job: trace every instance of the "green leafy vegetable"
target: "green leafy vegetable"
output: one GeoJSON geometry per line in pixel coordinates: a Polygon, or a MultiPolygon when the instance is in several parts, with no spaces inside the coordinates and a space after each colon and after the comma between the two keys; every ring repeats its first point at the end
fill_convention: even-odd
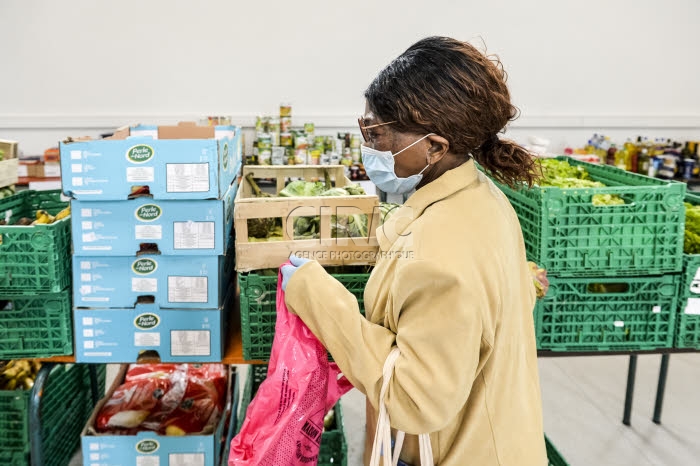
{"type": "Polygon", "coordinates": [[[689,254],[700,254],[700,205],[696,206],[689,203],[685,203],[686,212],[685,223],[684,246],[684,253],[689,254]]]}
{"type": "MultiPolygon", "coordinates": [[[[599,188],[607,186],[601,182],[592,180],[589,174],[585,168],[579,165],[573,166],[566,161],[551,159],[539,159],[539,163],[542,169],[543,176],[539,184],[541,186],[548,186],[566,189],[575,188],[599,188]]],[[[603,206],[624,205],[625,203],[621,197],[613,194],[594,194],[592,197],[592,204],[596,206],[603,206]]]]}
{"type": "Polygon", "coordinates": [[[309,182],[301,180],[297,180],[291,182],[277,194],[281,197],[308,197],[319,196],[322,192],[326,190],[324,183],[318,182],[309,182]]]}

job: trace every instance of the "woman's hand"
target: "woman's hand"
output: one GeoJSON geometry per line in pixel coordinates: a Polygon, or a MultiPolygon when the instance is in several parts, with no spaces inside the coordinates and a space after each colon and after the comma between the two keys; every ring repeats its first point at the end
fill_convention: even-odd
{"type": "Polygon", "coordinates": [[[289,258],[291,265],[285,265],[281,268],[282,278],[283,276],[282,285],[282,290],[285,291],[290,278],[302,265],[310,261],[310,260],[291,255],[289,258]]]}

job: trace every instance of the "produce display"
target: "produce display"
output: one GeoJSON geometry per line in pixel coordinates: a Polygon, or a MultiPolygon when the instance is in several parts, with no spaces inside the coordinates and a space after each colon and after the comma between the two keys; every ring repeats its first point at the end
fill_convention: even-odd
{"type": "MultiPolygon", "coordinates": [[[[539,164],[542,171],[542,179],[537,183],[541,186],[549,186],[561,188],[599,188],[607,186],[601,182],[591,180],[588,171],[582,166],[573,166],[566,161],[551,159],[539,159],[539,164]]],[[[616,195],[606,194],[594,194],[592,200],[592,204],[597,206],[610,205],[621,205],[626,203],[621,197],[616,195]]]]}
{"type": "Polygon", "coordinates": [[[67,207],[54,216],[49,214],[46,210],[37,210],[34,219],[27,217],[21,217],[16,222],[8,224],[6,219],[0,217],[0,225],[30,226],[40,224],[51,224],[57,221],[61,220],[70,216],[70,207],[67,207]]]}
{"type": "MultiPolygon", "coordinates": [[[[326,173],[325,182],[297,180],[290,182],[278,193],[277,197],[305,197],[366,195],[364,189],[359,185],[353,184],[342,187],[331,187],[330,178],[326,173]]],[[[368,233],[368,220],[366,214],[352,214],[350,215],[332,215],[331,220],[331,238],[367,237],[368,233]]],[[[248,219],[248,242],[278,241],[283,239],[282,224],[281,219],[277,218],[248,219]]],[[[320,239],[320,215],[311,217],[295,217],[294,222],[294,240],[320,239]]],[[[252,174],[247,174],[246,180],[250,185],[256,197],[275,197],[271,194],[263,192],[255,181],[252,174]]]]}
{"type": "Polygon", "coordinates": [[[547,271],[543,268],[539,267],[536,263],[532,262],[528,262],[533,279],[533,282],[536,288],[537,298],[541,298],[545,296],[549,288],[549,281],[547,277],[547,271]]]}
{"type": "Polygon", "coordinates": [[[0,390],[28,390],[32,389],[35,380],[41,366],[40,362],[35,360],[22,359],[0,362],[0,390]]]}
{"type": "Polygon", "coordinates": [[[686,213],[685,221],[684,244],[684,253],[689,254],[700,254],[700,206],[696,206],[689,203],[685,203],[686,213]]]}
{"type": "Polygon", "coordinates": [[[141,431],[153,431],[163,435],[178,436],[203,432],[206,428],[217,424],[225,409],[227,386],[227,373],[226,366],[219,364],[134,364],[129,367],[122,385],[117,388],[99,412],[95,426],[98,432],[116,435],[132,435],[141,431]]]}
{"type": "Polygon", "coordinates": [[[0,199],[3,199],[11,196],[15,194],[15,192],[14,187],[8,186],[10,187],[4,187],[0,188],[0,199]]]}

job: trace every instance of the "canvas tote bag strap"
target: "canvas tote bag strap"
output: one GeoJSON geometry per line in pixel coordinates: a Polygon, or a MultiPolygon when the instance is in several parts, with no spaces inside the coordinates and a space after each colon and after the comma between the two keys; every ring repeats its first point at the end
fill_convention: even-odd
{"type": "MultiPolygon", "coordinates": [[[[394,366],[400,354],[398,347],[394,347],[386,359],[383,369],[383,380],[379,400],[380,404],[371,458],[370,462],[370,466],[379,466],[382,458],[383,466],[397,466],[405,435],[404,431],[398,431],[395,443],[395,447],[392,459],[391,448],[391,427],[389,417],[384,400],[389,383],[393,373],[394,366]]],[[[420,434],[419,438],[420,456],[421,466],[434,466],[432,448],[429,434],[420,434]]]]}

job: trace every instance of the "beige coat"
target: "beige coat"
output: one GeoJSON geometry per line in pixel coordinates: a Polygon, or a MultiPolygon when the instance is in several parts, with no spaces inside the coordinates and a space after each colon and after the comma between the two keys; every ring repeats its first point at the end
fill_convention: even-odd
{"type": "Polygon", "coordinates": [[[535,291],[525,256],[524,243],[518,220],[506,197],[469,161],[418,190],[378,232],[381,255],[365,289],[366,320],[359,314],[357,300],[315,262],[306,263],[290,278],[285,299],[291,311],[297,313],[328,349],[348,379],[368,397],[368,445],[371,450],[384,361],[395,344],[402,350],[385,399],[393,427],[408,433],[401,458],[410,465],[419,466],[416,434],[430,433],[435,462],[442,466],[547,466],[533,319],[535,291]]]}

